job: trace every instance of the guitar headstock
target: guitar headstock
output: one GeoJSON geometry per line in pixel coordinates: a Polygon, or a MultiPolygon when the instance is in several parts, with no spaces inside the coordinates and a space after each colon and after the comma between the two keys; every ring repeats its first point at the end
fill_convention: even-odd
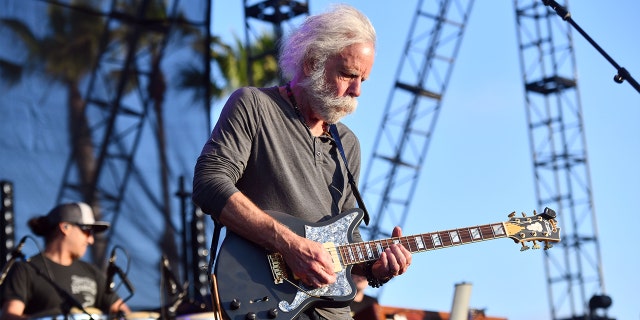
{"type": "Polygon", "coordinates": [[[510,219],[505,223],[507,236],[512,239],[517,243],[522,243],[521,252],[530,248],[524,243],[532,240],[534,249],[541,248],[537,241],[545,241],[544,249],[546,250],[552,247],[551,243],[560,241],[560,229],[557,224],[555,211],[549,208],[545,208],[543,213],[537,214],[534,209],[534,215],[529,217],[522,213],[522,217],[516,217],[514,212],[509,215],[510,219]]]}

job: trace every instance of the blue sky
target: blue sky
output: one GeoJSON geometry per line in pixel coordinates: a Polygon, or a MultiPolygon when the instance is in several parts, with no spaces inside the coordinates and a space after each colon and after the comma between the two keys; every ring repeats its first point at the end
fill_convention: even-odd
{"type": "MultiPolygon", "coordinates": [[[[476,1],[469,20],[462,45],[428,152],[404,230],[406,235],[502,221],[510,211],[531,213],[536,207],[535,185],[525,115],[524,99],[517,46],[514,5],[512,1],[476,1]]],[[[616,70],[574,30],[573,35],[595,209],[606,291],[614,300],[608,316],[619,319],[639,319],[640,311],[634,292],[640,285],[640,256],[633,237],[640,218],[635,212],[640,184],[640,170],[638,166],[640,127],[640,94],[627,83],[617,84],[611,81],[616,70]]],[[[450,310],[455,284],[466,281],[473,285],[470,303],[471,308],[486,309],[487,314],[521,320],[550,318],[542,251],[519,252],[519,245],[505,239],[417,254],[410,272],[386,285],[380,296],[382,305],[445,311],[450,310]]],[[[372,129],[379,126],[408,34],[410,21],[416,9],[417,1],[405,1],[387,5],[372,1],[344,1],[367,13],[378,33],[378,53],[370,79],[364,84],[358,111],[344,120],[361,139],[364,167],[375,147],[372,129]]],[[[574,20],[615,60],[640,80],[640,42],[635,31],[640,29],[640,2],[625,0],[605,5],[595,1],[572,1],[569,8],[574,20]]],[[[240,3],[214,1],[214,32],[230,40],[233,33],[244,37],[242,7],[240,3]]],[[[314,13],[325,10],[331,1],[310,0],[310,12],[314,13]]]]}

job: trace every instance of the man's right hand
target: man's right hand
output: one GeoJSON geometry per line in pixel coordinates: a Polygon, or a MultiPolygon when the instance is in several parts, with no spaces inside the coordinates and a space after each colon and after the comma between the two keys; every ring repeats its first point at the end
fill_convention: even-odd
{"type": "Polygon", "coordinates": [[[240,192],[235,192],[227,201],[219,217],[220,221],[229,229],[245,238],[281,254],[291,271],[307,285],[316,288],[329,285],[335,282],[337,278],[333,270],[333,263],[330,255],[321,243],[315,242],[300,236],[261,210],[240,192]]]}
{"type": "Polygon", "coordinates": [[[326,286],[336,282],[337,277],[333,269],[333,262],[331,256],[321,243],[315,242],[305,238],[297,236],[300,238],[290,242],[287,248],[282,249],[280,252],[294,275],[301,279],[302,282],[308,286],[315,288],[326,286]]]}

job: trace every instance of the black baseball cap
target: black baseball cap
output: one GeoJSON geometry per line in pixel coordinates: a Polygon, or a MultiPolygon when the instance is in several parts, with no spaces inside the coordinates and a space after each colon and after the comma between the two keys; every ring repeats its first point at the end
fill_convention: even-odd
{"type": "Polygon", "coordinates": [[[95,233],[106,231],[110,227],[110,223],[103,221],[95,221],[93,210],[88,204],[81,202],[77,202],[75,203],[69,203],[61,204],[52,209],[47,215],[50,224],[53,225],[62,222],[67,222],[83,226],[88,226],[92,228],[95,233]]]}

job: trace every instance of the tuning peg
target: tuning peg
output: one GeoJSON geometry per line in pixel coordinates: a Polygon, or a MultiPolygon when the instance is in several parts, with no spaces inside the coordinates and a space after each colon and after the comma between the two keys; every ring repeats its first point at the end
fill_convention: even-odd
{"type": "Polygon", "coordinates": [[[530,249],[530,247],[526,245],[525,244],[524,242],[520,244],[522,245],[522,246],[520,250],[522,253],[522,251],[526,251],[526,250],[530,249]]]}
{"type": "Polygon", "coordinates": [[[553,245],[547,241],[543,242],[545,243],[544,250],[547,250],[553,247],[553,245]]]}
{"type": "Polygon", "coordinates": [[[541,248],[539,244],[538,244],[536,240],[533,240],[534,246],[533,244],[533,249],[539,249],[541,248]]]}
{"type": "Polygon", "coordinates": [[[513,212],[512,212],[509,214],[508,215],[509,218],[513,218],[516,214],[514,210],[513,212]]]}

